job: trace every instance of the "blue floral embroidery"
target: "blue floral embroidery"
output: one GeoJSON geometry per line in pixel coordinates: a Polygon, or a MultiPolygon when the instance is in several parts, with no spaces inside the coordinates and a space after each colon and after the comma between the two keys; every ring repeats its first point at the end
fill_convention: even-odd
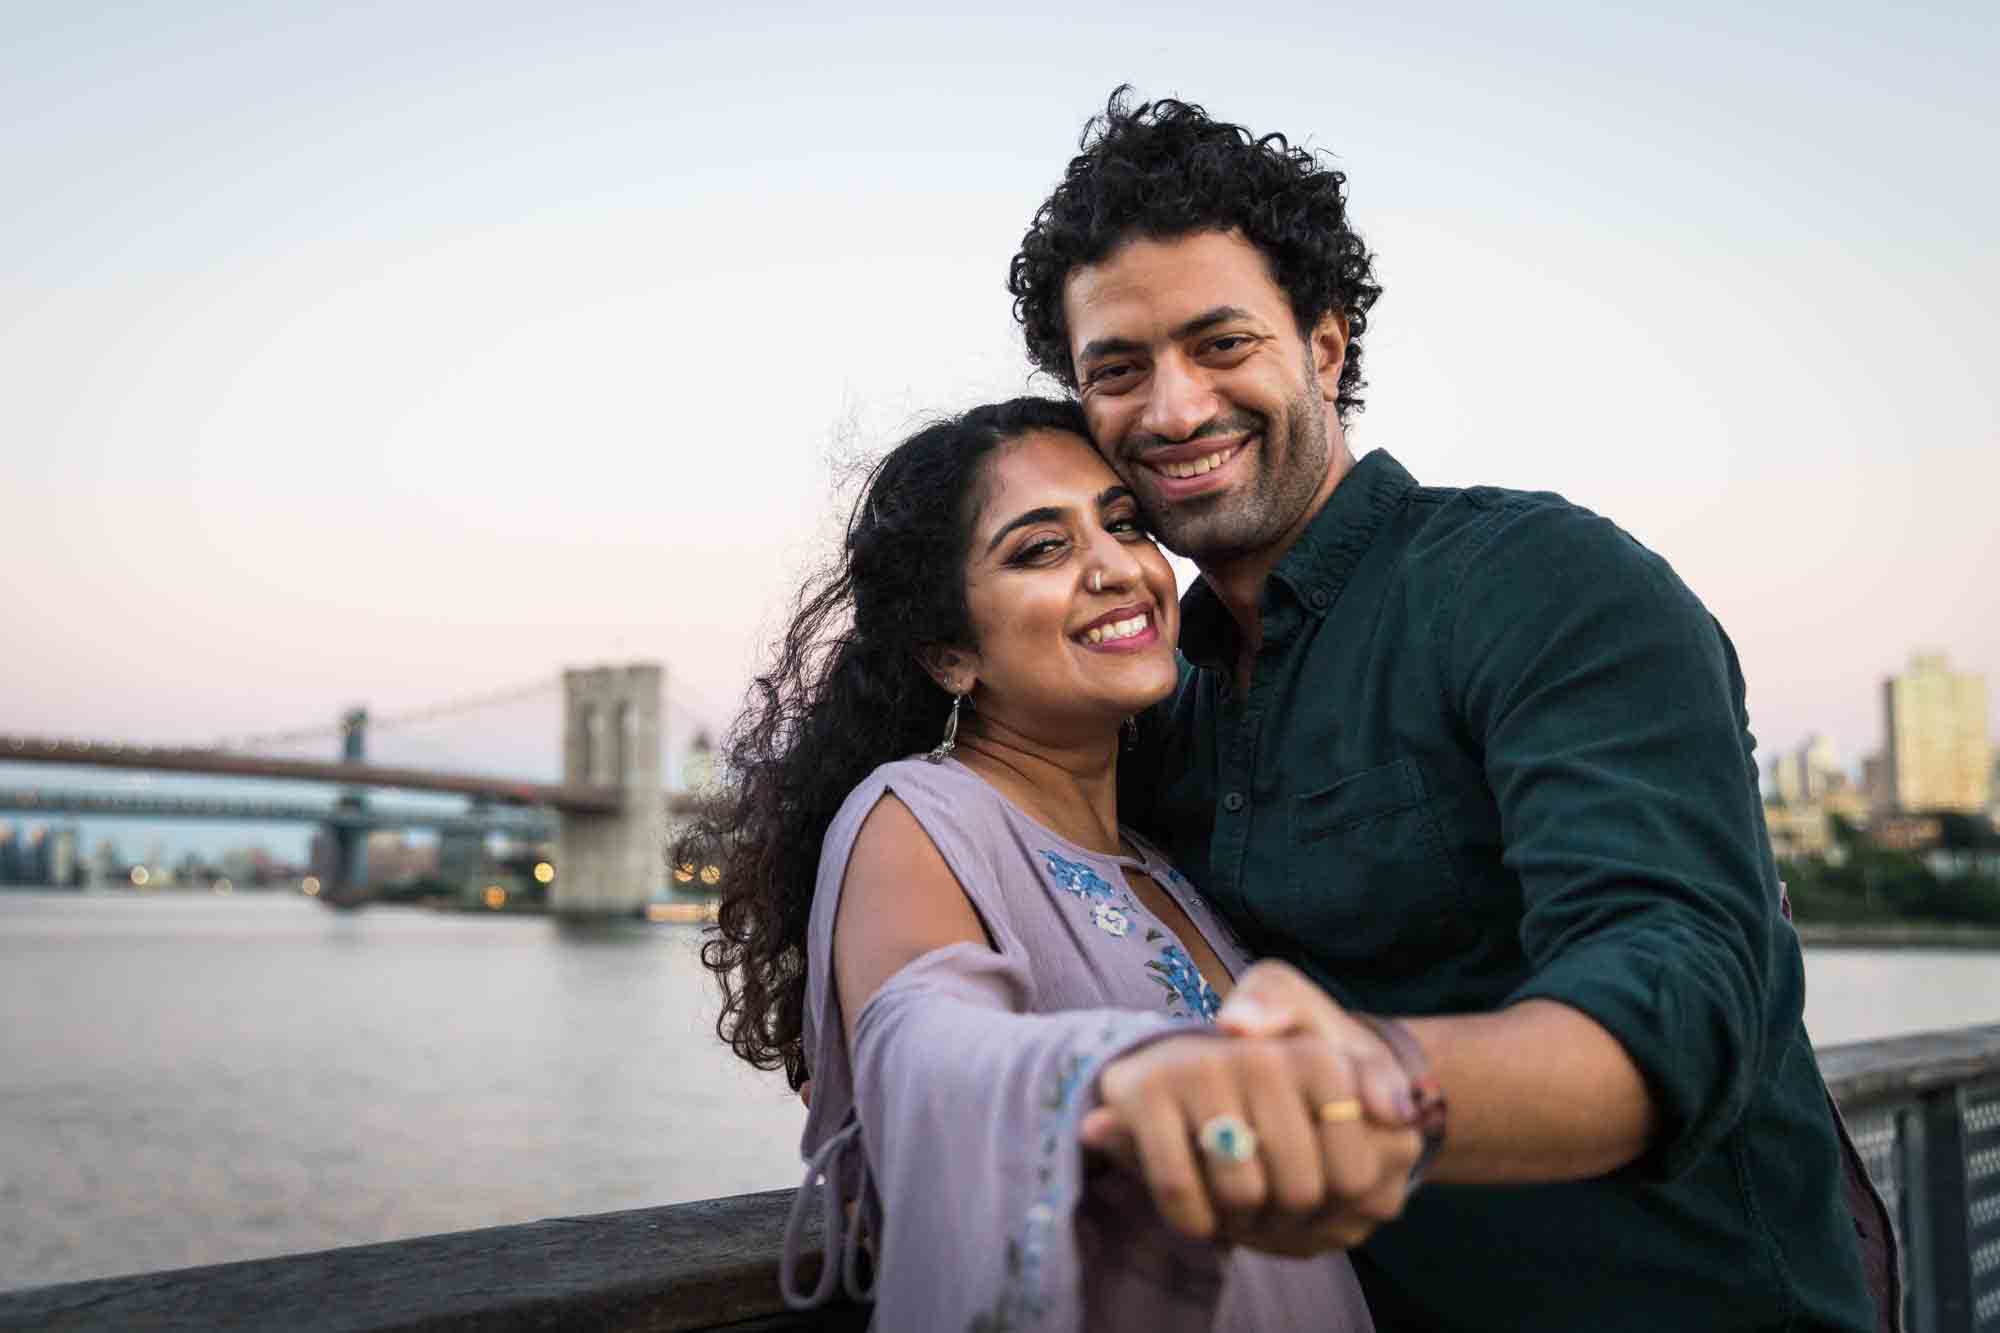
{"type": "Polygon", "coordinates": [[[1113,886],[1086,864],[1070,860],[1051,850],[1040,852],[1056,885],[1090,905],[1092,923],[1111,936],[1122,938],[1131,930],[1131,912],[1136,911],[1136,904],[1128,892],[1113,886]]]}
{"type": "MultiPolygon", "coordinates": [[[[1114,887],[1088,865],[1067,858],[1052,850],[1040,851],[1054,884],[1090,906],[1093,925],[1118,939],[1129,935],[1139,906],[1128,891],[1114,887]]],[[[1219,997],[1200,973],[1189,954],[1177,943],[1169,942],[1160,948],[1159,956],[1145,965],[1166,991],[1167,1011],[1212,1020],[1220,1005],[1219,997]]],[[[1187,885],[1185,879],[1172,866],[1162,866],[1163,873],[1178,885],[1187,885]]],[[[1150,927],[1143,936],[1148,945],[1170,937],[1150,927]]]]}
{"type": "Polygon", "coordinates": [[[1052,850],[1044,849],[1041,854],[1047,862],[1051,874],[1059,886],[1076,896],[1090,902],[1117,902],[1126,897],[1085,864],[1068,860],[1052,850]]]}
{"type": "Polygon", "coordinates": [[[1066,1218],[1074,1201],[1075,1171],[1059,1171],[1065,1145],[1070,1144],[1079,1091],[1091,1083],[1105,1054],[1129,1039],[1140,1028],[1137,1015],[1128,1014],[1109,1018],[1100,1030],[1082,1039],[1083,1050],[1072,1049],[1058,1058],[1051,1083],[1040,1102],[1037,1192],[1017,1234],[1006,1239],[1002,1285],[990,1309],[973,1315],[966,1333],[1020,1333],[1049,1312],[1042,1271],[1055,1223],[1066,1218]]]}
{"type": "Polygon", "coordinates": [[[1212,1021],[1221,1004],[1219,998],[1184,949],[1177,944],[1169,944],[1161,949],[1159,958],[1148,963],[1147,968],[1166,989],[1169,1009],[1173,1010],[1177,1004],[1189,1015],[1212,1021]]]}

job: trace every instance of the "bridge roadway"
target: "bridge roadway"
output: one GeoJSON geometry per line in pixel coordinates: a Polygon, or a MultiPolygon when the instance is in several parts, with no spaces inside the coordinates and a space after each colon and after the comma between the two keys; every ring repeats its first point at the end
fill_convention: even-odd
{"type": "Polygon", "coordinates": [[[451,793],[513,806],[541,806],[565,813],[616,814],[621,808],[621,795],[617,787],[535,783],[467,774],[360,764],[251,756],[214,749],[128,746],[121,743],[0,735],[0,762],[53,763],[269,779],[310,781],[352,786],[368,786],[451,793]]]}
{"type": "Polygon", "coordinates": [[[402,810],[378,807],[347,807],[301,802],[97,793],[43,788],[0,787],[0,811],[47,816],[84,816],[138,818],[185,818],[236,821],[308,823],[364,830],[400,828],[428,828],[446,834],[502,832],[538,842],[555,837],[556,821],[548,811],[521,807],[492,807],[479,812],[402,810]]]}

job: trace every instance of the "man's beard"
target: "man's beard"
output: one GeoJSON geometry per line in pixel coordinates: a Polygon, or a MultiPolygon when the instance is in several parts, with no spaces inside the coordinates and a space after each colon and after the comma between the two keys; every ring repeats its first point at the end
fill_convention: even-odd
{"type": "Polygon", "coordinates": [[[1285,436],[1282,449],[1273,450],[1272,420],[1256,413],[1235,414],[1202,433],[1223,434],[1246,430],[1255,432],[1254,457],[1245,460],[1255,471],[1247,482],[1217,493],[1164,506],[1145,484],[1134,486],[1150,530],[1170,550],[1201,565],[1222,564],[1274,545],[1298,522],[1325,480],[1329,454],[1323,404],[1310,377],[1307,386],[1285,404],[1282,424],[1285,436]]]}

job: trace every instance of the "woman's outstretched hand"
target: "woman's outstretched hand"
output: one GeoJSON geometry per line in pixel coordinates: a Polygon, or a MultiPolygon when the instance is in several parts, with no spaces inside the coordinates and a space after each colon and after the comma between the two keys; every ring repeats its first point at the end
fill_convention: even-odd
{"type": "Polygon", "coordinates": [[[1080,1126],[1083,1146],[1105,1153],[1144,1179],[1165,1221],[1188,1236],[1226,1240],[1281,1254],[1300,1255],[1356,1245],[1402,1209],[1422,1141],[1413,1127],[1408,1079],[1380,1039],[1290,966],[1270,961],[1247,970],[1217,1016],[1225,1040],[1201,1033],[1162,1039],[1110,1063],[1098,1079],[1099,1102],[1080,1126]],[[1203,1128],[1230,1115],[1254,1131],[1255,1150],[1239,1161],[1204,1148],[1199,1141],[1203,1128]]]}

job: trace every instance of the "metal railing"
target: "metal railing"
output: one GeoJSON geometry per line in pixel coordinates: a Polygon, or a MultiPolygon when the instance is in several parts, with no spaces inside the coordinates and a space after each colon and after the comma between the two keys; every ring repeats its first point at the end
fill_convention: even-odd
{"type": "MultiPolygon", "coordinates": [[[[860,1333],[868,1310],[845,1303],[803,1315],[786,1311],[778,1297],[777,1266],[790,1190],[664,1207],[503,1227],[306,1254],[0,1293],[0,1329],[306,1329],[341,1333],[572,1328],[605,1331],[774,1333],[810,1329],[860,1333]]],[[[2000,1333],[2000,1024],[1828,1048],[1819,1053],[1821,1067],[1878,1185],[1884,1190],[1902,1236],[1910,1333],[2000,1333]]],[[[817,1245],[816,1219],[806,1243],[817,1245]]]]}
{"type": "Polygon", "coordinates": [[[1909,1333],[2000,1333],[2000,1024],[1829,1048],[1820,1053],[1821,1070],[1840,1104],[1858,1149],[1890,1208],[1902,1242],[1909,1333]]]}

